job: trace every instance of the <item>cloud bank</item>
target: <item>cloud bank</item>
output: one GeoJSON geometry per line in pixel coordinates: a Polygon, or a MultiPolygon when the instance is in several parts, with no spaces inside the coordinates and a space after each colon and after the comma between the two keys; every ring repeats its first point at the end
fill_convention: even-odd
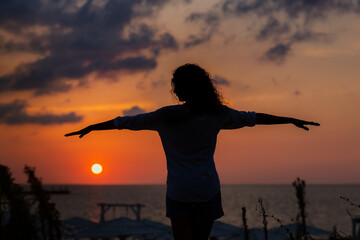
{"type": "Polygon", "coordinates": [[[75,123],[81,121],[83,117],[77,115],[73,112],[58,115],[54,114],[39,114],[31,115],[27,113],[26,109],[27,105],[26,101],[16,100],[10,103],[0,103],[0,123],[3,123],[9,125],[35,124],[44,125],[49,125],[69,123],[75,123]]]}
{"type": "Polygon", "coordinates": [[[133,106],[132,108],[124,110],[123,113],[124,116],[132,116],[140,114],[147,112],[146,111],[137,106],[133,106]]]}
{"type": "MultiPolygon", "coordinates": [[[[278,0],[227,0],[219,1],[208,11],[191,13],[183,19],[185,24],[198,26],[196,33],[191,34],[180,43],[169,30],[152,25],[150,20],[156,17],[164,7],[174,1],[158,0],[89,0],[57,1],[35,0],[14,0],[10,1],[0,1],[0,54],[23,52],[36,54],[40,57],[32,62],[19,64],[14,71],[0,76],[0,92],[11,91],[30,91],[37,95],[67,92],[77,87],[86,85],[86,77],[90,74],[95,74],[99,80],[120,72],[132,73],[139,72],[149,72],[157,67],[159,55],[166,51],[176,51],[180,48],[192,48],[212,40],[215,34],[221,34],[222,23],[229,19],[237,19],[240,23],[244,18],[256,20],[256,27],[252,28],[254,40],[267,43],[270,47],[258,58],[279,64],[284,63],[289,57],[298,43],[308,41],[327,41],[330,37],[325,28],[322,33],[314,29],[315,24],[334,15],[349,14],[360,14],[360,0],[298,0],[294,1],[278,0]]],[[[189,1],[184,0],[179,3],[189,4],[189,1]]]]}
{"type": "Polygon", "coordinates": [[[15,35],[19,39],[27,39],[23,41],[7,40],[5,35],[0,35],[0,53],[27,52],[40,54],[42,57],[34,62],[21,64],[11,73],[0,77],[0,91],[19,90],[32,90],[38,95],[60,92],[66,92],[77,86],[84,84],[84,77],[91,73],[96,73],[99,77],[114,72],[147,72],[157,67],[157,56],[164,50],[174,50],[178,49],[178,43],[170,33],[160,31],[155,27],[148,25],[142,20],[153,15],[166,4],[166,0],[142,0],[122,1],[118,0],[98,1],[88,0],[83,4],[79,1],[12,0],[14,1],[0,1],[0,30],[15,35]]]}

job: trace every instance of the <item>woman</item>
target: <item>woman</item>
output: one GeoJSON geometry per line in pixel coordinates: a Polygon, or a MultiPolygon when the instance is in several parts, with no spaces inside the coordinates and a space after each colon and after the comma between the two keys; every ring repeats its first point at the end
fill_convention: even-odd
{"type": "Polygon", "coordinates": [[[234,129],[257,124],[285,124],[290,123],[300,128],[309,129],[304,125],[320,125],[317,123],[309,122],[293,118],[275,116],[261,113],[238,111],[224,105],[221,96],[214,85],[214,81],[204,69],[194,64],[185,64],[174,71],[172,81],[172,91],[183,104],[163,107],[153,112],[141,114],[134,116],[118,117],[108,121],[92,125],[78,131],[67,134],[65,136],[79,135],[80,138],[94,130],[124,129],[137,130],[154,130],[159,133],[166,156],[168,173],[167,180],[166,205],[166,216],[170,218],[174,237],[175,240],[202,240],[208,239],[214,220],[224,216],[221,203],[220,184],[213,157],[216,145],[217,135],[221,129],[234,129]]]}

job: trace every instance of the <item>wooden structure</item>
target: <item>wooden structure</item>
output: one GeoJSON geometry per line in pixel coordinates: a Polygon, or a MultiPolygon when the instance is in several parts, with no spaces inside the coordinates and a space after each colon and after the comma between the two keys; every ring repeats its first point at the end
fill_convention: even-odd
{"type": "Polygon", "coordinates": [[[141,208],[146,206],[144,205],[139,203],[135,204],[121,204],[113,203],[115,204],[103,203],[99,203],[96,205],[100,206],[101,210],[100,217],[100,223],[106,222],[105,221],[105,213],[110,209],[116,210],[115,209],[115,208],[120,207],[126,208],[126,210],[130,209],[135,214],[137,222],[138,221],[141,219],[141,208]]]}
{"type": "Polygon", "coordinates": [[[360,240],[360,216],[357,216],[352,218],[352,239],[355,240],[360,240]]]}

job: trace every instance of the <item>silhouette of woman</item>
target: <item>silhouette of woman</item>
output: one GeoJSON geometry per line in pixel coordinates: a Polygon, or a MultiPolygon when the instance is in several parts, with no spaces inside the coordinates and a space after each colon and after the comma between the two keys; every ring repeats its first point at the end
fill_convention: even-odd
{"type": "Polygon", "coordinates": [[[222,97],[214,85],[214,81],[205,70],[195,64],[185,64],[174,71],[171,83],[173,92],[182,104],[163,107],[153,112],[141,114],[134,116],[117,117],[108,121],[88,126],[78,131],[67,134],[65,136],[77,135],[81,138],[92,131],[97,130],[122,129],[139,130],[156,130],[160,136],[166,157],[168,174],[167,179],[166,204],[166,216],[170,218],[174,237],[175,240],[203,240],[208,239],[214,221],[224,215],[221,203],[220,184],[213,157],[216,145],[217,135],[221,129],[235,129],[247,126],[253,126],[257,124],[292,124],[297,127],[309,130],[305,125],[313,125],[318,126],[320,124],[292,118],[275,116],[262,113],[239,111],[229,108],[223,104],[222,97]]]}

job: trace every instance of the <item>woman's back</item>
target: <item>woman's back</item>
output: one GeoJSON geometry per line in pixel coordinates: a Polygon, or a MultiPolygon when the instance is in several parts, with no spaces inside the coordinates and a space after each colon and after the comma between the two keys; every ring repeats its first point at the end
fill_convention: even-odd
{"type": "Polygon", "coordinates": [[[216,170],[213,156],[215,151],[217,136],[218,132],[222,129],[231,129],[240,128],[246,126],[254,126],[256,122],[256,114],[253,112],[238,111],[222,105],[215,111],[197,111],[193,109],[187,104],[182,104],[160,108],[156,111],[135,116],[125,117],[119,117],[114,120],[114,125],[119,129],[146,130],[154,130],[158,132],[160,136],[166,156],[168,172],[167,183],[167,195],[175,200],[189,202],[206,201],[212,198],[219,190],[220,186],[218,176],[216,170]]]}
{"type": "Polygon", "coordinates": [[[219,131],[219,118],[218,114],[212,113],[200,113],[192,111],[185,103],[184,105],[170,106],[162,109],[160,124],[158,130],[166,156],[168,173],[167,180],[167,195],[171,198],[180,201],[188,202],[207,201],[213,197],[218,192],[220,187],[218,176],[216,171],[213,157],[215,149],[217,134],[219,131]]]}

